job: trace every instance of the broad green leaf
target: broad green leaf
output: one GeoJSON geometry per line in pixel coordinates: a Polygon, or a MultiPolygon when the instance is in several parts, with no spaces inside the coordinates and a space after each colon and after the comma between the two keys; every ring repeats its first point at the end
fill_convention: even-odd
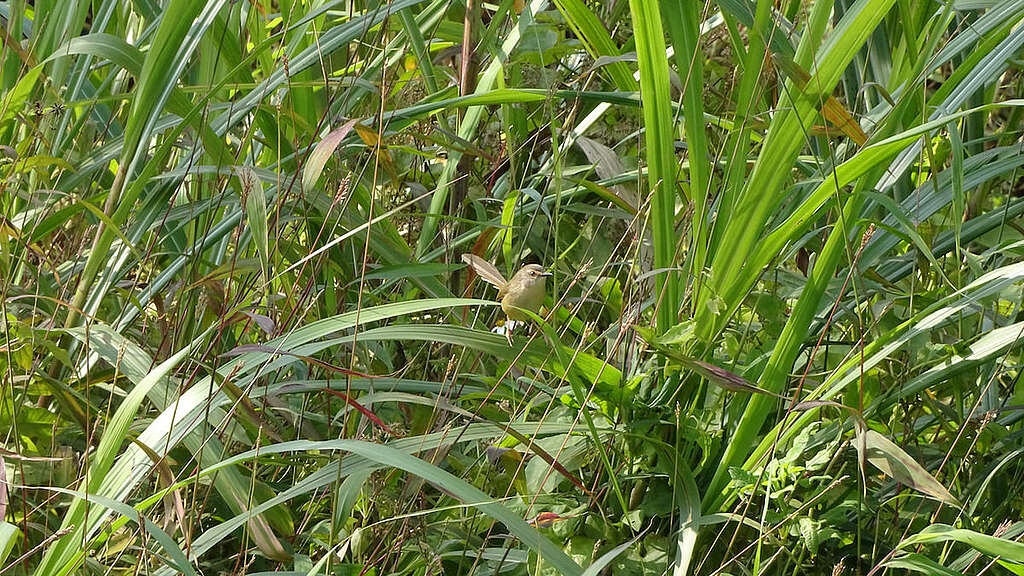
{"type": "Polygon", "coordinates": [[[701,497],[692,472],[685,463],[677,467],[675,486],[679,510],[680,531],[676,544],[676,556],[673,569],[673,576],[686,576],[690,571],[690,567],[700,528],[703,522],[701,497]]]}
{"type": "Polygon", "coordinates": [[[0,128],[5,128],[7,123],[14,118],[18,114],[22,113],[35,87],[43,67],[42,63],[30,69],[20,77],[17,84],[10,91],[5,94],[0,102],[0,128]]]}
{"type": "Polygon", "coordinates": [[[252,239],[261,262],[264,282],[269,283],[271,266],[268,226],[269,216],[267,210],[266,198],[261,181],[250,167],[244,166],[238,168],[238,177],[241,187],[240,193],[242,198],[252,239]]]}
{"type": "Polygon", "coordinates": [[[21,531],[14,525],[4,521],[0,521],[0,565],[4,564],[21,537],[21,531]]]}
{"type": "Polygon", "coordinates": [[[139,75],[143,69],[144,56],[138,49],[119,37],[103,33],[92,33],[87,35],[74,37],[69,40],[46,59],[47,62],[63,57],[72,55],[85,54],[108,60],[134,75],[139,75]]]}
{"type": "Polygon", "coordinates": [[[1024,564],[1024,544],[1008,540],[966,529],[960,529],[944,524],[933,524],[920,532],[906,538],[899,544],[898,548],[903,549],[935,543],[958,542],[965,544],[986,555],[1020,565],[1024,564]]]}
{"type": "MultiPolygon", "coordinates": [[[[602,23],[592,9],[581,0],[555,0],[554,3],[578,38],[583,41],[589,54],[596,60],[608,57],[616,57],[620,55],[620,51],[613,41],[602,23]]],[[[639,87],[625,63],[620,61],[609,61],[605,66],[617,89],[621,91],[636,91],[639,87]]]]}

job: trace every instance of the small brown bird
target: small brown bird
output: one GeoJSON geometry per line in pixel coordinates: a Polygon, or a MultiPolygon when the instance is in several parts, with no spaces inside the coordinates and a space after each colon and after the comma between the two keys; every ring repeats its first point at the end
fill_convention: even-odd
{"type": "Polygon", "coordinates": [[[510,320],[517,321],[525,321],[529,318],[519,310],[528,310],[538,314],[545,297],[545,278],[552,275],[541,266],[536,264],[530,264],[523,266],[508,282],[493,264],[473,254],[463,254],[462,258],[465,263],[472,267],[481,278],[498,288],[498,296],[503,310],[510,320]]]}

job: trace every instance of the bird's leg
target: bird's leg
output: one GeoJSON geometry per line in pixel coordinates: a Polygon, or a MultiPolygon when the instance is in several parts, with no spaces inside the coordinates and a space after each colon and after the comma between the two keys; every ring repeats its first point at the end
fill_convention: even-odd
{"type": "Polygon", "coordinates": [[[512,334],[515,324],[511,319],[507,319],[505,326],[505,333],[507,341],[510,347],[513,347],[512,334]]]}

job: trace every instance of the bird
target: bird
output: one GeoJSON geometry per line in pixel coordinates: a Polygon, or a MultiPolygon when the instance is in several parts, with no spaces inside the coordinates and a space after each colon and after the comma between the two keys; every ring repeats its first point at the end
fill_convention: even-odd
{"type": "Polygon", "coordinates": [[[462,255],[462,260],[472,268],[481,278],[498,288],[498,299],[504,312],[510,321],[524,322],[529,319],[528,315],[524,314],[523,309],[538,314],[545,298],[545,284],[546,278],[553,275],[537,264],[528,264],[522,267],[510,280],[506,280],[493,264],[478,256],[466,253],[462,255]]]}

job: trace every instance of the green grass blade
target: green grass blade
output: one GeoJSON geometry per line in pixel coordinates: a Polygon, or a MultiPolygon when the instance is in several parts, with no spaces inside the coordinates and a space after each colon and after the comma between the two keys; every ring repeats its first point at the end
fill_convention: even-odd
{"type": "Polygon", "coordinates": [[[651,229],[653,233],[654,255],[654,268],[662,271],[655,278],[655,289],[657,324],[660,331],[665,331],[676,323],[681,295],[678,276],[674,270],[677,241],[675,230],[676,183],[679,167],[674,153],[673,136],[674,119],[672,113],[666,46],[658,3],[639,0],[631,0],[630,4],[636,41],[644,119],[651,229]]]}

